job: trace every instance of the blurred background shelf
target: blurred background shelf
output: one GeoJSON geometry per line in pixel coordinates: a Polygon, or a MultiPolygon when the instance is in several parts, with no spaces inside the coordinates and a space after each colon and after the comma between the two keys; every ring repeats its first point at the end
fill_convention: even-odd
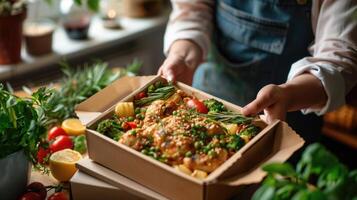
{"type": "Polygon", "coordinates": [[[59,26],[54,32],[53,45],[53,53],[43,56],[37,57],[33,57],[27,54],[24,47],[22,50],[22,62],[14,65],[0,65],[0,82],[8,82],[16,88],[22,85],[35,85],[42,84],[56,78],[59,71],[59,62],[64,61],[74,65],[81,64],[98,59],[109,63],[109,66],[122,66],[134,58],[140,59],[145,65],[141,70],[142,74],[154,74],[164,59],[162,52],[162,40],[165,28],[168,18],[169,11],[166,11],[157,17],[134,19],[121,17],[119,21],[124,29],[107,29],[103,27],[103,22],[99,17],[95,17],[92,22],[89,32],[89,40],[77,41],[68,38],[63,28],[59,26]]]}

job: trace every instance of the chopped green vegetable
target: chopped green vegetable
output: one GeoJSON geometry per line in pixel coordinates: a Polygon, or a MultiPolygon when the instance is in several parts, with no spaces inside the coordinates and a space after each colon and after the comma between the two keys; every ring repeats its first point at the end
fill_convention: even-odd
{"type": "Polygon", "coordinates": [[[191,151],[188,151],[185,153],[185,157],[191,157],[192,156],[192,152],[191,151]]]}
{"type": "Polygon", "coordinates": [[[223,112],[227,111],[226,107],[222,104],[224,103],[218,101],[214,99],[206,99],[208,100],[204,100],[203,102],[205,105],[209,110],[209,112],[213,112],[217,113],[219,112],[223,112]]]}
{"type": "Polygon", "coordinates": [[[237,151],[242,147],[243,147],[245,143],[244,141],[240,136],[236,135],[230,135],[229,140],[226,147],[229,149],[237,151]]]}
{"type": "Polygon", "coordinates": [[[249,126],[244,129],[244,130],[239,133],[239,135],[243,136],[247,136],[250,139],[257,135],[260,131],[260,128],[254,125],[249,125],[249,126]]]}
{"type": "Polygon", "coordinates": [[[98,124],[97,129],[98,132],[107,136],[117,141],[117,139],[118,141],[124,132],[122,131],[124,131],[121,126],[116,120],[111,119],[107,119],[102,121],[98,124]]]}

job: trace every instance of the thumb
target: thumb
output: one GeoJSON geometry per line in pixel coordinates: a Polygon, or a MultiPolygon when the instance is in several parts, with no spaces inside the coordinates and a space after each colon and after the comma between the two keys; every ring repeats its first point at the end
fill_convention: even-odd
{"type": "Polygon", "coordinates": [[[167,80],[171,82],[174,82],[175,80],[174,70],[172,68],[168,68],[170,69],[167,69],[164,75],[167,80]]]}
{"type": "Polygon", "coordinates": [[[255,115],[261,112],[266,108],[270,106],[276,102],[277,101],[276,96],[276,87],[278,86],[274,85],[268,85],[264,87],[258,92],[256,99],[254,100],[243,108],[242,109],[242,114],[247,116],[251,115],[255,115]]]}

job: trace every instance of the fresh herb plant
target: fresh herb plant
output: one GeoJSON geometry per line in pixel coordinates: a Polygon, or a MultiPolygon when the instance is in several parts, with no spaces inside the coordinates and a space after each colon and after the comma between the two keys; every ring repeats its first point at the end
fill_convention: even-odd
{"type": "Polygon", "coordinates": [[[0,155],[0,159],[18,151],[23,150],[33,164],[38,167],[36,156],[40,142],[43,140],[46,130],[46,119],[43,117],[42,108],[40,104],[32,99],[28,98],[20,98],[5,90],[1,84],[0,86],[0,155]]]}
{"type": "Polygon", "coordinates": [[[102,62],[97,62],[91,65],[86,65],[81,68],[74,70],[70,68],[67,64],[62,64],[63,68],[62,69],[64,75],[63,79],[59,82],[61,86],[58,90],[46,88],[41,88],[33,94],[31,92],[28,88],[24,87],[24,90],[28,93],[32,95],[34,101],[41,105],[42,111],[45,114],[48,126],[52,126],[60,123],[65,119],[73,117],[76,117],[75,110],[75,106],[102,89],[116,80],[121,77],[128,74],[131,75],[137,73],[140,68],[142,63],[134,59],[134,62],[122,70],[114,72],[110,69],[109,69],[107,64],[102,62]]]}
{"type": "Polygon", "coordinates": [[[306,148],[302,156],[295,169],[288,163],[274,163],[265,165],[262,169],[268,173],[268,175],[260,188],[255,193],[252,200],[270,200],[281,199],[306,200],[310,199],[323,200],[344,200],[357,199],[357,170],[349,171],[333,154],[320,144],[316,143],[311,145],[306,148]]]}

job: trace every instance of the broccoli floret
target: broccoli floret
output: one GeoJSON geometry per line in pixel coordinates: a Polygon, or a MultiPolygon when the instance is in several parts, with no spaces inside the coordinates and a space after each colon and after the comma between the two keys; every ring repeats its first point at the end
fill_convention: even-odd
{"type": "Polygon", "coordinates": [[[203,102],[205,105],[209,110],[209,112],[222,112],[227,111],[226,107],[222,104],[224,103],[218,101],[214,99],[206,99],[208,100],[204,100],[203,102]]]}
{"type": "Polygon", "coordinates": [[[242,137],[246,137],[250,139],[257,135],[258,132],[259,134],[260,128],[254,125],[250,125],[241,132],[238,134],[242,136],[242,137]]]}
{"type": "Polygon", "coordinates": [[[98,124],[97,131],[102,134],[115,140],[118,140],[121,136],[124,133],[122,128],[120,124],[116,121],[111,119],[106,119],[108,120],[104,120],[98,124]]]}
{"type": "Polygon", "coordinates": [[[245,142],[239,135],[231,135],[228,142],[226,147],[229,149],[238,151],[240,148],[244,146],[245,142]]]}

